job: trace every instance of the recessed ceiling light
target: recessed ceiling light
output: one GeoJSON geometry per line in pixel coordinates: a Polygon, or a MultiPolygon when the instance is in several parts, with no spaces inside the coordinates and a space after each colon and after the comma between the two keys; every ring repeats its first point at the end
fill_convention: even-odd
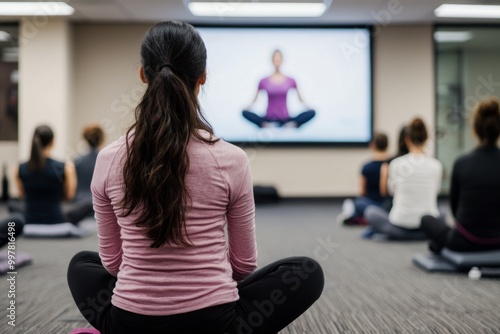
{"type": "Polygon", "coordinates": [[[72,15],[75,9],[64,2],[0,2],[0,16],[63,16],[72,15]]]}
{"type": "Polygon", "coordinates": [[[444,4],[436,8],[434,12],[437,17],[445,17],[468,18],[500,18],[500,6],[496,5],[474,5],[452,4],[444,4]]]}
{"type": "Polygon", "coordinates": [[[188,3],[188,7],[192,14],[196,16],[221,17],[317,17],[322,16],[328,6],[323,2],[235,2],[203,2],[192,2],[188,3]]]}
{"type": "Polygon", "coordinates": [[[469,40],[473,37],[471,32],[467,31],[438,31],[434,33],[434,39],[438,42],[442,43],[457,42],[465,42],[469,40]]]}

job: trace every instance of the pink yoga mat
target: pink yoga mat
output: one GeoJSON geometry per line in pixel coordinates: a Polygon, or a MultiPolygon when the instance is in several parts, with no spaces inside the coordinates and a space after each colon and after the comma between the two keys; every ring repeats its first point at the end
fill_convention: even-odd
{"type": "Polygon", "coordinates": [[[78,328],[74,330],[69,334],[99,334],[101,333],[97,330],[92,328],[78,328]]]}

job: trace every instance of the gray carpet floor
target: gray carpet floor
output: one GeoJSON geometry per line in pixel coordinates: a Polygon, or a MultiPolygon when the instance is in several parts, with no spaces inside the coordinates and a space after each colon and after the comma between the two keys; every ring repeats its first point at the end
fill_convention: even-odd
{"type": "MultiPolygon", "coordinates": [[[[428,274],[413,266],[411,260],[414,253],[426,251],[426,244],[421,242],[406,243],[366,241],[359,238],[361,229],[338,226],[333,220],[340,210],[339,202],[322,200],[318,201],[289,201],[271,205],[257,206],[257,228],[259,252],[259,266],[271,261],[294,255],[307,255],[318,259],[325,272],[326,284],[322,297],[304,314],[280,334],[333,333],[500,333],[500,279],[486,279],[472,281],[464,274],[428,274]]],[[[34,260],[33,265],[18,270],[16,303],[17,307],[16,328],[8,327],[6,314],[8,286],[3,276],[0,285],[0,333],[47,334],[68,333],[76,327],[89,327],[82,319],[71,298],[66,282],[66,268],[73,254],[81,250],[97,250],[97,236],[93,235],[84,239],[60,240],[37,240],[20,238],[17,244],[18,250],[30,253],[34,260]]]]}

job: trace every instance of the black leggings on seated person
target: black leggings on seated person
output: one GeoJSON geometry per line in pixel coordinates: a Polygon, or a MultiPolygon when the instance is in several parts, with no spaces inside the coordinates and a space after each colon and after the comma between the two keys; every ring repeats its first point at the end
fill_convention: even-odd
{"type": "Polygon", "coordinates": [[[421,226],[424,231],[430,240],[429,248],[433,253],[438,254],[445,248],[458,252],[474,252],[483,251],[500,250],[500,243],[496,244],[481,244],[473,243],[463,236],[460,232],[453,228],[449,227],[443,219],[439,219],[432,216],[424,216],[421,222],[421,226]]]}
{"type": "MultiPolygon", "coordinates": [[[[91,197],[87,197],[74,202],[62,203],[62,216],[63,222],[69,222],[77,226],[82,220],[88,216],[93,213],[93,205],[91,197]]],[[[20,214],[24,216],[26,215],[26,205],[24,201],[16,200],[11,200],[8,204],[8,208],[11,213],[20,214]]],[[[60,221],[52,222],[46,224],[48,225],[62,222],[60,221]]]]}
{"type": "Polygon", "coordinates": [[[273,263],[257,271],[237,284],[240,299],[234,302],[210,307],[187,313],[163,316],[149,316],[132,313],[111,305],[112,292],[117,279],[109,274],[103,266],[97,252],[83,251],[74,256],[68,268],[68,284],[74,299],[80,311],[90,324],[104,334],[134,334],[138,333],[157,334],[271,334],[279,332],[306,311],[321,295],[324,284],[323,270],[315,260],[305,257],[291,257],[273,263]]]}

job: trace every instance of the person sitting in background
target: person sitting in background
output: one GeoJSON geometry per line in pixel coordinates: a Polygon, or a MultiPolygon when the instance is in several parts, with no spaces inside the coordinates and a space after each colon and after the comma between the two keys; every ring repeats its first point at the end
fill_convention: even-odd
{"type": "Polygon", "coordinates": [[[430,250],[438,255],[444,247],[459,252],[483,251],[500,249],[500,151],[497,144],[500,133],[500,102],[496,97],[479,102],[473,116],[473,129],[479,141],[479,146],[470,153],[457,159],[453,167],[450,194],[451,209],[456,221],[456,228],[451,228],[443,221],[431,216],[423,216],[422,221],[422,228],[431,240],[429,246],[430,250]]]}
{"type": "Polygon", "coordinates": [[[388,212],[392,208],[392,204],[393,198],[389,195],[387,191],[388,173],[388,167],[390,162],[397,158],[409,153],[408,147],[407,147],[405,138],[407,133],[407,127],[403,126],[399,132],[398,143],[398,150],[396,154],[392,157],[388,159],[386,163],[382,164],[380,172],[380,187],[381,193],[386,194],[386,198],[382,207],[388,212]]]}
{"type": "Polygon", "coordinates": [[[360,181],[360,196],[354,200],[348,199],[344,201],[342,213],[338,216],[337,220],[347,225],[366,225],[364,214],[366,208],[371,205],[382,206],[386,197],[386,191],[381,186],[381,168],[387,161],[388,136],[382,133],[377,133],[370,144],[370,148],[372,152],[372,161],[368,162],[362,167],[360,181]]]}
{"type": "Polygon", "coordinates": [[[422,216],[429,214],[435,217],[439,216],[437,201],[438,193],[441,185],[443,168],[439,161],[431,157],[425,156],[424,147],[428,137],[426,126],[420,118],[415,118],[408,127],[405,141],[410,153],[394,159],[389,165],[388,176],[388,193],[394,196],[393,206],[389,213],[378,206],[370,206],[365,210],[365,215],[369,228],[363,237],[369,237],[376,233],[384,234],[390,237],[403,239],[412,232],[421,232],[420,223],[422,216]]]}
{"type": "Polygon", "coordinates": [[[90,125],[84,128],[82,135],[90,148],[89,152],[75,160],[74,164],[75,164],[77,179],[77,186],[75,198],[75,202],[90,200],[92,200],[92,196],[90,187],[96,161],[100,149],[104,141],[104,132],[99,125],[90,125]]]}
{"type": "Polygon", "coordinates": [[[41,125],[36,128],[33,136],[32,143],[31,153],[29,161],[22,163],[16,171],[15,177],[17,184],[19,193],[21,197],[25,197],[25,203],[24,212],[26,224],[56,224],[66,222],[70,222],[76,224],[90,213],[92,209],[92,204],[86,203],[79,205],[73,205],[63,213],[61,202],[63,199],[70,200],[74,198],[77,180],[76,179],[75,169],[73,163],[66,163],[55,160],[50,157],[54,144],[54,135],[52,130],[49,126],[41,125]]]}

